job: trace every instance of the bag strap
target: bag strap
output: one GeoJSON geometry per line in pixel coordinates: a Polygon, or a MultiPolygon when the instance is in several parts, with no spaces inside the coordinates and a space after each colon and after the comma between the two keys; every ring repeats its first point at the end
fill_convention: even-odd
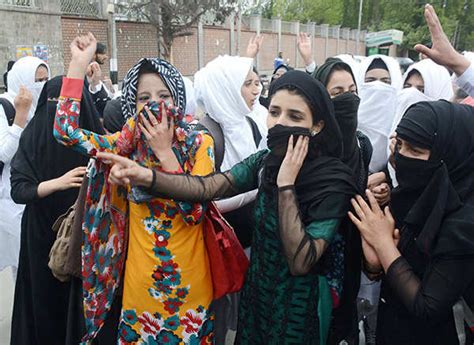
{"type": "Polygon", "coordinates": [[[257,148],[258,148],[262,139],[262,136],[258,128],[258,126],[252,118],[248,116],[246,116],[246,118],[251,128],[254,141],[257,148]]]}
{"type": "Polygon", "coordinates": [[[0,97],[0,103],[3,107],[8,123],[9,126],[12,126],[15,118],[16,112],[14,106],[6,99],[2,97],[0,97]]]}
{"type": "Polygon", "coordinates": [[[208,131],[214,141],[214,145],[215,167],[216,171],[220,171],[224,155],[225,149],[225,144],[224,135],[222,129],[219,124],[214,120],[207,114],[199,121],[199,122],[195,129],[204,129],[208,131]]]}

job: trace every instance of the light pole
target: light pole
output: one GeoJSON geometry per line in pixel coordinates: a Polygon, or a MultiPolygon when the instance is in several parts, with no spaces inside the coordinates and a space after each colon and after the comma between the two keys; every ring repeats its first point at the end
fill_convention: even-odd
{"type": "Polygon", "coordinates": [[[360,38],[361,24],[362,14],[363,4],[363,0],[360,0],[359,2],[359,6],[358,23],[357,35],[356,46],[356,55],[359,55],[359,46],[360,38]]]}
{"type": "Polygon", "coordinates": [[[116,92],[118,89],[118,74],[117,51],[117,46],[116,29],[115,14],[116,4],[117,0],[111,0],[107,7],[108,18],[110,35],[109,36],[109,45],[111,53],[110,61],[110,78],[116,92]]]}

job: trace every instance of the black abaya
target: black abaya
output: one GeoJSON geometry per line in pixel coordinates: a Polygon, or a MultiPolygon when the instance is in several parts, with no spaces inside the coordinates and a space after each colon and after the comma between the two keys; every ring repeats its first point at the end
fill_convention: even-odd
{"type": "MultiPolygon", "coordinates": [[[[57,143],[53,136],[53,123],[62,82],[62,77],[57,77],[47,82],[41,93],[35,115],[22,134],[18,150],[12,161],[11,180],[11,196],[16,203],[26,204],[21,225],[21,244],[19,264],[15,293],[11,338],[11,345],[47,345],[65,344],[65,339],[70,283],[62,283],[55,278],[48,267],[48,255],[55,238],[52,228],[54,221],[72,205],[77,197],[78,189],[70,189],[52,194],[42,199],[38,197],[37,190],[40,183],[59,177],[77,166],[86,166],[88,159],[57,143]]],[[[88,92],[84,92],[84,97],[81,103],[81,127],[97,132],[103,132],[98,116],[88,92]]]]}

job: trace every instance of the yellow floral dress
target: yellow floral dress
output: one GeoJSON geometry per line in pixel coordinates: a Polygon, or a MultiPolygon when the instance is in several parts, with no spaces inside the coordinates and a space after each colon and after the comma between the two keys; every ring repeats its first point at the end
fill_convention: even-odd
{"type": "MultiPolygon", "coordinates": [[[[85,212],[83,256],[83,283],[86,326],[89,335],[84,340],[90,340],[95,336],[102,325],[116,290],[123,264],[117,257],[126,256],[124,272],[122,311],[118,332],[118,344],[199,344],[212,343],[212,318],[208,311],[213,295],[211,274],[203,234],[202,220],[205,210],[203,205],[157,198],[137,203],[131,197],[121,199],[120,191],[111,191],[115,187],[106,183],[108,174],[100,181],[90,182],[85,212]],[[121,251],[120,228],[125,228],[128,246],[121,251]],[[121,206],[126,210],[126,217],[113,216],[119,212],[113,206],[120,204],[119,199],[124,201],[121,206]],[[106,185],[101,193],[95,192],[94,185],[100,182],[106,185]],[[111,213],[111,217],[107,218],[103,215],[111,213]]],[[[129,119],[121,132],[110,135],[99,135],[79,128],[80,101],[82,89],[82,80],[64,78],[55,121],[54,135],[58,141],[84,154],[94,156],[98,150],[122,154],[128,152],[128,156],[145,166],[156,167],[157,163],[149,148],[144,148],[143,140],[133,141],[137,136],[138,126],[135,126],[135,118],[129,119]],[[135,156],[123,148],[132,141],[137,148],[133,152],[145,152],[146,159],[135,156]]],[[[188,148],[189,156],[186,161],[180,160],[181,169],[175,173],[189,173],[193,175],[208,175],[214,171],[213,141],[211,137],[199,134],[196,138],[192,149],[188,148]]],[[[184,133],[177,128],[178,136],[184,133]]]]}

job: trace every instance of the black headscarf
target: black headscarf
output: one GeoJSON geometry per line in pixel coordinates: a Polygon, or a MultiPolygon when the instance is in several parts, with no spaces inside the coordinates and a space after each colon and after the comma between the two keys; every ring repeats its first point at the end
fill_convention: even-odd
{"type": "MultiPolygon", "coordinates": [[[[54,120],[56,111],[57,101],[59,97],[62,84],[62,75],[50,80],[46,83],[40,96],[34,116],[23,132],[21,136],[18,150],[11,163],[12,171],[11,181],[13,190],[16,180],[28,180],[35,184],[61,176],[75,167],[87,165],[88,158],[58,143],[53,135],[54,120]]],[[[55,193],[41,201],[46,214],[50,213],[52,222],[73,203],[77,195],[78,189],[71,189],[61,192],[55,193]]],[[[101,134],[105,133],[100,123],[98,114],[88,90],[84,86],[81,106],[80,127],[101,134]]]]}
{"type": "MultiPolygon", "coordinates": [[[[342,161],[348,165],[353,170],[356,175],[362,174],[367,175],[366,169],[363,169],[364,164],[361,160],[360,152],[356,133],[357,131],[357,117],[360,100],[357,95],[350,93],[345,93],[332,99],[333,104],[335,111],[335,117],[342,135],[343,145],[343,152],[342,161]]],[[[325,63],[318,68],[313,74],[313,77],[322,82],[327,88],[331,75],[335,69],[347,71],[346,72],[350,73],[355,85],[355,78],[350,66],[338,58],[328,58],[325,63]]]]}
{"type": "MultiPolygon", "coordinates": [[[[343,216],[347,210],[347,205],[333,205],[329,197],[335,196],[334,203],[340,202],[342,196],[353,195],[356,191],[355,185],[351,170],[340,160],[342,152],[342,142],[340,132],[334,116],[334,110],[329,96],[324,86],[319,82],[306,73],[299,71],[289,71],[272,84],[269,94],[270,99],[277,91],[286,89],[295,90],[306,99],[312,112],[313,123],[323,120],[325,124],[321,132],[310,140],[310,146],[308,155],[301,169],[295,184],[296,193],[299,201],[303,217],[303,222],[308,223],[315,220],[335,218],[343,216]],[[319,207],[324,200],[327,207],[319,207]],[[319,153],[315,155],[310,155],[310,151],[319,153]]],[[[288,134],[291,130],[298,135],[310,135],[308,129],[297,127],[285,127],[277,125],[269,130],[268,140],[270,149],[274,146],[287,146],[288,134]]],[[[267,188],[275,187],[277,175],[284,155],[270,152],[265,161],[264,184],[267,188]]]]}
{"type": "MultiPolygon", "coordinates": [[[[420,190],[415,190],[415,195],[409,186],[400,184],[394,191],[392,197],[392,207],[399,223],[405,223],[418,231],[416,242],[421,251],[429,256],[444,253],[449,253],[457,255],[474,254],[474,108],[466,105],[455,104],[445,101],[421,102],[409,108],[402,119],[396,130],[398,137],[414,145],[430,149],[431,153],[428,161],[422,163],[432,172],[431,177],[420,190]]],[[[397,164],[397,175],[409,173],[401,170],[397,164]]],[[[414,178],[420,175],[420,171],[413,171],[414,178]]]]}
{"type": "Polygon", "coordinates": [[[326,59],[325,63],[318,67],[312,74],[314,78],[318,80],[326,86],[327,86],[331,75],[333,71],[337,66],[344,70],[350,73],[355,83],[357,83],[351,67],[340,59],[335,57],[331,57],[326,59]]]}

